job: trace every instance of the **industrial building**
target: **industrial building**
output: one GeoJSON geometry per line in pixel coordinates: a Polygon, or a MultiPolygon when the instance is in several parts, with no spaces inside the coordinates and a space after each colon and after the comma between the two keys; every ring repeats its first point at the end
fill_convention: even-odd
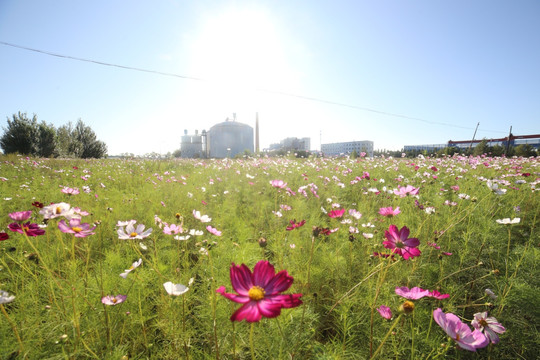
{"type": "MultiPolygon", "coordinates": [[[[510,134],[510,136],[502,138],[498,138],[486,139],[488,146],[494,146],[498,145],[505,148],[508,146],[518,146],[524,144],[528,144],[537,149],[540,149],[540,134],[530,135],[516,135],[510,134]]],[[[473,148],[485,139],[480,140],[466,140],[454,141],[450,140],[446,143],[442,144],[418,145],[404,145],[404,151],[423,151],[434,152],[447,147],[456,147],[462,149],[473,148]]]]}
{"type": "Polygon", "coordinates": [[[359,154],[362,152],[366,153],[369,157],[373,157],[373,153],[374,145],[373,141],[356,141],[324,144],[321,144],[321,152],[326,156],[333,156],[348,155],[355,151],[359,154]]]}
{"type": "Polygon", "coordinates": [[[293,151],[310,151],[310,137],[298,138],[294,137],[290,137],[280,141],[279,143],[272,144],[268,147],[270,151],[280,150],[293,151]]]}
{"type": "Polygon", "coordinates": [[[232,120],[228,118],[223,122],[217,124],[211,127],[208,131],[202,130],[201,135],[196,129],[194,135],[189,135],[187,130],[184,130],[184,134],[181,138],[181,145],[180,149],[182,158],[219,158],[234,157],[235,155],[244,153],[246,150],[252,153],[254,149],[254,134],[251,126],[237,122],[235,115],[232,120]]]}

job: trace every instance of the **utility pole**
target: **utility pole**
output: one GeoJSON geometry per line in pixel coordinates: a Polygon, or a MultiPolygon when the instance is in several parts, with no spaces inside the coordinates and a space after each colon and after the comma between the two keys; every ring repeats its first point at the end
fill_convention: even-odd
{"type": "Polygon", "coordinates": [[[478,122],[474,133],[469,147],[469,153],[472,147],[472,145],[475,139],[475,136],[477,132],[477,130],[479,126],[479,122],[478,122]]]}
{"type": "Polygon", "coordinates": [[[505,155],[509,155],[508,154],[510,143],[512,136],[512,126],[510,126],[509,136],[508,136],[507,140],[507,144],[505,152],[505,155]]]}

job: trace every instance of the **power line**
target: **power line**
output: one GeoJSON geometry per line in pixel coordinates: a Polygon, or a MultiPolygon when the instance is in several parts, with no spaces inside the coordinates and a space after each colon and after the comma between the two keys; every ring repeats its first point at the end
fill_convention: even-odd
{"type": "MultiPolygon", "coordinates": [[[[360,110],[388,116],[417,121],[435,125],[439,125],[470,130],[475,128],[441,122],[433,121],[415,117],[394,113],[344,103],[313,97],[260,88],[255,88],[256,91],[301,99],[311,101],[360,110]]],[[[207,81],[206,79],[153,70],[128,66],[94,60],[67,55],[60,54],[19,45],[2,41],[0,41],[0,44],[20,49],[38,53],[55,57],[91,63],[106,66],[154,74],[165,76],[174,77],[188,80],[203,81],[207,81]]],[[[488,130],[482,130],[486,132],[505,133],[504,131],[488,130]]]]}

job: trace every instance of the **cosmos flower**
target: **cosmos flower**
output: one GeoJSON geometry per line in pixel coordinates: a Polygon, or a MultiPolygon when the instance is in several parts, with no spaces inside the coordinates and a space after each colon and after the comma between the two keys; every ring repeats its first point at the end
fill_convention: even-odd
{"type": "Polygon", "coordinates": [[[215,291],[228,299],[243,305],[230,316],[230,321],[240,321],[244,319],[248,322],[258,322],[263,317],[271,318],[279,316],[282,308],[291,308],[299,306],[303,302],[299,299],[303,294],[280,294],[289,289],[293,282],[293,277],[289,275],[286,270],[279,271],[276,275],[274,266],[265,260],[261,260],[255,266],[253,272],[244,264],[238,266],[233,263],[230,269],[230,275],[232,287],[237,294],[227,293],[225,286],[222,286],[215,291]]]}
{"type": "Polygon", "coordinates": [[[387,240],[382,243],[385,248],[392,249],[392,252],[400,255],[406,260],[413,257],[420,256],[421,252],[417,247],[421,242],[416,238],[408,238],[410,230],[405,226],[398,230],[397,226],[393,225],[390,225],[389,229],[385,231],[385,236],[387,240]]]}
{"type": "Polygon", "coordinates": [[[502,219],[497,219],[496,222],[500,224],[508,225],[512,224],[516,224],[520,223],[520,218],[515,218],[511,220],[509,219],[511,218],[504,218],[502,219]]]}
{"type": "Polygon", "coordinates": [[[78,218],[73,218],[69,220],[69,224],[66,224],[66,220],[62,220],[58,223],[58,227],[62,232],[74,234],[75,237],[86,237],[94,234],[93,230],[97,227],[95,226],[91,228],[88,223],[82,223],[81,225],[81,220],[78,218]]]}
{"type": "Polygon", "coordinates": [[[210,222],[212,219],[207,216],[209,215],[202,215],[201,217],[201,213],[199,211],[193,210],[193,215],[195,218],[203,223],[210,222]]]}
{"type": "Polygon", "coordinates": [[[391,309],[387,306],[383,305],[381,305],[377,310],[382,317],[389,320],[392,318],[392,313],[391,309]]]}
{"type": "Polygon", "coordinates": [[[439,308],[433,311],[433,318],[437,323],[451,338],[457,342],[458,346],[466,350],[472,351],[476,352],[476,349],[486,347],[489,343],[488,338],[477,329],[473,330],[473,331],[455,315],[451,313],[445,313],[439,308]]]}
{"type": "Polygon", "coordinates": [[[76,195],[80,193],[79,189],[77,188],[72,188],[64,186],[61,190],[61,192],[70,195],[76,195]]]}
{"type": "Polygon", "coordinates": [[[120,227],[117,231],[119,238],[123,240],[128,239],[142,239],[149,236],[152,232],[152,228],[150,228],[145,231],[145,225],[139,224],[135,229],[134,222],[130,222],[125,228],[120,227]]]}
{"type": "Polygon", "coordinates": [[[398,186],[398,189],[395,189],[394,192],[395,195],[399,195],[401,197],[405,197],[409,195],[417,195],[419,191],[419,188],[416,188],[411,185],[408,185],[405,187],[398,186]]]}
{"type": "Polygon", "coordinates": [[[429,291],[429,294],[426,296],[431,297],[440,300],[442,300],[450,297],[450,295],[448,294],[441,294],[439,291],[435,290],[431,290],[433,291],[429,291]]]}
{"type": "Polygon", "coordinates": [[[125,279],[129,273],[138,267],[142,264],[142,258],[141,258],[137,261],[133,262],[132,266],[128,269],[126,269],[122,274],[121,272],[120,276],[125,279]]]}
{"type": "Polygon", "coordinates": [[[358,210],[354,209],[350,209],[349,211],[349,215],[350,215],[356,219],[359,220],[362,216],[362,215],[358,210]]]}
{"type": "Polygon", "coordinates": [[[410,300],[416,300],[425,297],[425,296],[429,296],[429,290],[425,290],[418,287],[414,287],[410,289],[407,287],[396,287],[394,292],[398,295],[410,300]]]}
{"type": "Polygon", "coordinates": [[[102,297],[101,302],[106,305],[117,305],[123,302],[127,299],[127,295],[117,295],[115,296],[109,295],[102,297]]]}
{"type": "Polygon", "coordinates": [[[269,182],[273,187],[280,188],[284,188],[288,185],[282,180],[272,180],[269,182]]]}
{"type": "Polygon", "coordinates": [[[174,224],[170,224],[172,225],[166,225],[163,230],[164,233],[170,235],[175,235],[179,233],[183,232],[183,230],[181,226],[174,224]]]}
{"type": "Polygon", "coordinates": [[[489,189],[493,192],[498,195],[502,195],[506,193],[507,189],[499,189],[499,185],[491,180],[487,180],[486,184],[489,189]]]}
{"type": "Polygon", "coordinates": [[[193,236],[200,236],[204,234],[204,232],[202,230],[190,229],[189,234],[193,236]]]}
{"type": "Polygon", "coordinates": [[[9,239],[9,235],[5,232],[0,232],[0,241],[3,241],[9,239]]]}
{"type": "Polygon", "coordinates": [[[15,297],[16,296],[11,295],[7,292],[2,290],[0,290],[0,304],[5,304],[14,301],[15,297]]]}
{"type": "Polygon", "coordinates": [[[397,215],[402,212],[399,210],[399,206],[394,209],[391,207],[380,208],[379,210],[379,214],[388,217],[392,217],[397,215]]]}
{"type": "Polygon", "coordinates": [[[9,213],[9,216],[12,220],[21,222],[26,220],[30,218],[32,213],[32,211],[30,210],[28,211],[22,211],[11,213],[9,213]]]}
{"type": "Polygon", "coordinates": [[[69,204],[63,202],[61,203],[57,203],[45,206],[40,210],[40,214],[46,219],[51,219],[59,217],[64,217],[68,220],[72,218],[80,218],[80,216],[76,214],[69,204]]]}
{"type": "Polygon", "coordinates": [[[471,323],[474,328],[483,332],[484,334],[491,343],[496,344],[500,341],[497,333],[501,334],[505,332],[506,330],[497,320],[496,318],[487,316],[487,312],[483,312],[474,314],[474,318],[471,323]]]}
{"type": "Polygon", "coordinates": [[[499,297],[490,289],[488,288],[485,289],[485,294],[489,296],[491,299],[495,300],[499,297]]]}
{"type": "Polygon", "coordinates": [[[216,236],[221,236],[222,234],[222,232],[216,229],[209,225],[209,226],[206,227],[207,231],[208,231],[212,234],[216,236]]]}
{"type": "Polygon", "coordinates": [[[45,231],[40,228],[38,224],[28,222],[23,224],[22,225],[18,223],[12,223],[8,225],[8,227],[11,231],[16,232],[23,234],[25,234],[28,236],[33,236],[33,237],[45,234],[45,231]]]}
{"type": "Polygon", "coordinates": [[[163,284],[163,285],[166,291],[169,295],[176,296],[182,295],[187,292],[190,288],[182,284],[174,284],[170,281],[163,284]]]}
{"type": "Polygon", "coordinates": [[[328,216],[331,218],[341,218],[345,212],[345,209],[340,209],[336,210],[333,210],[328,213],[328,216]]]}
{"type": "Polygon", "coordinates": [[[291,225],[287,226],[286,230],[289,231],[293,230],[302,226],[305,224],[306,220],[303,220],[297,223],[296,222],[295,218],[294,220],[290,220],[290,224],[291,225]]]}

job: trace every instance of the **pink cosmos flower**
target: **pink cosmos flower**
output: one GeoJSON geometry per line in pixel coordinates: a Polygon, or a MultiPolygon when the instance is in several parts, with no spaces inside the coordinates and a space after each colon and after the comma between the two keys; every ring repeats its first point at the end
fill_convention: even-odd
{"type": "Polygon", "coordinates": [[[405,197],[409,195],[417,195],[419,191],[419,188],[416,188],[411,185],[407,185],[406,187],[402,187],[398,186],[398,189],[395,189],[394,192],[395,195],[399,195],[401,197],[405,197]]]}
{"type": "Polygon", "coordinates": [[[333,210],[328,213],[328,216],[331,218],[341,218],[345,212],[345,209],[340,209],[336,210],[333,210]]]}
{"type": "Polygon", "coordinates": [[[392,318],[392,313],[391,309],[387,306],[383,305],[381,305],[377,310],[382,317],[389,320],[392,318]]]}
{"type": "Polygon", "coordinates": [[[303,220],[297,223],[296,222],[295,218],[294,220],[290,220],[290,224],[292,225],[287,226],[286,230],[289,231],[293,230],[302,226],[305,224],[306,220],[303,220]]]}
{"type": "Polygon", "coordinates": [[[417,238],[408,238],[410,232],[408,228],[405,226],[398,230],[397,226],[393,225],[390,225],[389,229],[385,231],[385,236],[387,240],[382,243],[385,248],[392,249],[392,252],[400,255],[406,260],[413,257],[420,256],[421,252],[417,247],[420,243],[417,238]]]}
{"type": "Polygon", "coordinates": [[[349,215],[350,215],[356,219],[359,220],[362,216],[362,214],[358,211],[355,209],[350,209],[349,211],[349,215]]]}
{"type": "Polygon", "coordinates": [[[496,318],[487,316],[487,312],[483,312],[474,314],[474,318],[471,323],[474,328],[483,332],[486,337],[491,343],[496,344],[500,341],[497,333],[501,334],[505,332],[506,330],[497,320],[496,318]]]}
{"type": "Polygon", "coordinates": [[[473,331],[455,315],[451,313],[446,314],[439,308],[433,311],[433,318],[442,329],[463,349],[475,352],[477,348],[485,348],[489,343],[488,338],[477,329],[473,331]]]}
{"type": "Polygon", "coordinates": [[[431,297],[440,300],[442,300],[450,297],[450,295],[448,294],[441,294],[439,291],[435,290],[431,290],[433,291],[429,291],[429,294],[426,296],[431,297]]]}
{"type": "Polygon", "coordinates": [[[416,300],[422,298],[426,296],[429,296],[429,290],[425,290],[418,287],[412,287],[414,288],[410,289],[407,287],[396,287],[394,292],[398,295],[410,300],[416,300]]]}
{"type": "Polygon", "coordinates": [[[387,207],[383,208],[380,208],[379,213],[379,214],[384,216],[391,217],[392,217],[397,215],[402,212],[399,209],[399,207],[396,207],[396,209],[394,209],[391,207],[387,207]]]}
{"type": "Polygon", "coordinates": [[[221,236],[222,234],[222,232],[216,229],[209,225],[209,226],[206,227],[207,231],[208,231],[212,234],[216,236],[221,236]]]}
{"type": "Polygon", "coordinates": [[[69,195],[76,195],[80,193],[79,189],[77,188],[63,187],[61,190],[61,192],[69,195]]]}
{"type": "Polygon", "coordinates": [[[102,297],[101,302],[106,305],[115,305],[119,304],[123,302],[127,299],[127,295],[117,295],[115,296],[110,295],[102,297]]]}
{"type": "Polygon", "coordinates": [[[265,260],[261,260],[255,266],[253,272],[244,264],[237,266],[233,263],[230,269],[230,275],[232,287],[237,294],[230,293],[226,293],[226,289],[223,285],[215,291],[232,301],[243,304],[230,318],[231,321],[240,321],[244,319],[248,322],[256,322],[260,321],[262,317],[273,318],[279,316],[282,308],[291,308],[299,306],[303,302],[299,299],[303,294],[279,294],[289,289],[293,282],[293,277],[289,275],[286,270],[279,271],[276,275],[274,266],[265,260]]]}
{"type": "Polygon", "coordinates": [[[34,237],[39,236],[45,234],[45,230],[40,229],[38,225],[39,224],[33,223],[28,222],[21,225],[17,223],[12,223],[8,225],[8,227],[11,231],[16,232],[23,234],[25,234],[28,236],[32,236],[34,237]]]}
{"type": "Polygon", "coordinates": [[[280,188],[284,188],[288,185],[282,180],[271,180],[270,183],[273,187],[280,188]]]}
{"type": "Polygon", "coordinates": [[[172,225],[166,225],[163,230],[164,233],[167,234],[171,235],[175,235],[179,233],[183,232],[183,228],[181,226],[174,224],[170,224],[172,225]]]}
{"type": "Polygon", "coordinates": [[[30,210],[28,211],[22,211],[11,213],[9,215],[10,218],[15,221],[20,221],[18,222],[24,221],[30,218],[32,213],[32,211],[30,210]]]}
{"type": "Polygon", "coordinates": [[[74,234],[75,237],[86,237],[94,234],[93,230],[97,227],[95,226],[91,228],[88,223],[82,223],[81,225],[81,220],[77,218],[73,218],[69,220],[69,226],[63,219],[58,223],[58,227],[62,232],[74,234]]]}

